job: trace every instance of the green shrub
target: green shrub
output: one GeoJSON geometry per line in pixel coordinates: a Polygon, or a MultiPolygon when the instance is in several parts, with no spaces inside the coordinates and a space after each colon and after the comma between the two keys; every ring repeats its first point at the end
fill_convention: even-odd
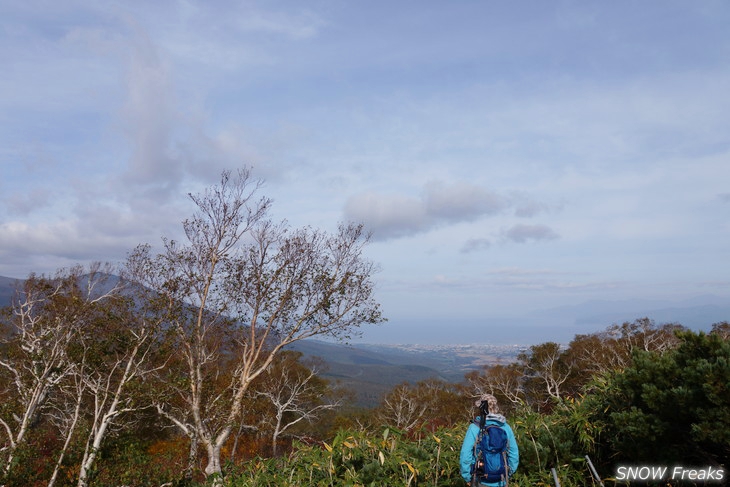
{"type": "MultiPolygon", "coordinates": [[[[466,426],[441,429],[433,433],[408,436],[396,430],[386,429],[376,434],[360,431],[344,430],[339,432],[331,443],[312,445],[296,444],[290,456],[270,459],[257,459],[240,466],[225,478],[226,487],[267,487],[300,485],[333,487],[418,486],[447,487],[464,485],[459,470],[459,454],[466,426]]],[[[514,486],[553,485],[550,469],[545,467],[546,462],[554,461],[563,486],[574,487],[590,484],[590,475],[586,468],[584,460],[571,455],[568,446],[571,442],[561,438],[569,436],[568,428],[555,428],[530,416],[516,419],[517,438],[525,455],[518,472],[509,484],[514,486]],[[537,441],[553,444],[542,451],[540,463],[535,461],[537,455],[530,452],[530,434],[537,441]],[[548,438],[557,433],[558,437],[548,438]]]]}

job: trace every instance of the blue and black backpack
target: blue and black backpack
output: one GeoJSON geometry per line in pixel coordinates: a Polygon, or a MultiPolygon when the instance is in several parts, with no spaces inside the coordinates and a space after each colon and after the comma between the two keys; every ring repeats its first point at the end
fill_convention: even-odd
{"type": "Polygon", "coordinates": [[[480,483],[495,483],[503,480],[507,480],[508,474],[508,464],[507,459],[508,441],[506,431],[501,427],[497,425],[485,425],[480,431],[476,447],[477,469],[477,476],[480,483]]]}

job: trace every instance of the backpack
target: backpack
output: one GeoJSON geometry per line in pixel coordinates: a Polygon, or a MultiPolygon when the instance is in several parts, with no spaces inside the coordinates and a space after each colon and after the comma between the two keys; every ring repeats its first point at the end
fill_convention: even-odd
{"type": "Polygon", "coordinates": [[[508,474],[507,454],[508,446],[507,434],[504,429],[496,425],[486,425],[480,432],[476,447],[477,461],[477,472],[478,478],[481,483],[493,483],[508,479],[508,474]]]}

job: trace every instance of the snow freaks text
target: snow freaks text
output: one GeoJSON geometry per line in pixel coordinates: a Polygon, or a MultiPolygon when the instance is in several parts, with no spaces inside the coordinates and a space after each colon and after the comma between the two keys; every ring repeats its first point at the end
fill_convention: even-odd
{"type": "Polygon", "coordinates": [[[619,481],[642,481],[651,482],[668,480],[679,481],[688,481],[721,482],[725,480],[725,469],[709,466],[700,468],[696,467],[672,466],[674,467],[662,466],[638,465],[623,465],[616,468],[615,478],[619,481]]]}

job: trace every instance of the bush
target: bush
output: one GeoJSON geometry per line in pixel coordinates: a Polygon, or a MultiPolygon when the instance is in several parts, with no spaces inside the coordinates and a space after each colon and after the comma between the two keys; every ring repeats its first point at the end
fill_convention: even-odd
{"type": "Polygon", "coordinates": [[[677,334],[681,341],[679,347],[664,353],[644,352],[635,354],[633,365],[615,376],[605,396],[606,412],[598,417],[607,424],[610,433],[606,436],[608,452],[616,461],[683,462],[711,463],[728,465],[730,459],[730,342],[715,334],[683,332],[677,334]]]}
{"type": "MultiPolygon", "coordinates": [[[[466,426],[444,428],[432,433],[424,430],[419,434],[408,436],[397,430],[387,428],[378,433],[368,433],[363,431],[341,430],[332,442],[315,445],[296,444],[291,454],[287,458],[256,459],[241,466],[227,476],[224,484],[229,487],[266,487],[304,485],[311,486],[346,487],[393,486],[397,485],[447,487],[464,485],[459,469],[459,454],[466,426]]],[[[518,472],[509,483],[514,486],[553,485],[549,464],[557,469],[563,487],[583,486],[590,483],[590,475],[582,458],[577,458],[571,447],[575,445],[568,422],[559,422],[557,412],[553,419],[542,420],[535,412],[514,420],[517,440],[523,455],[518,472]]]]}
{"type": "Polygon", "coordinates": [[[288,458],[260,459],[248,463],[227,478],[226,485],[233,487],[263,487],[288,485],[337,486],[426,485],[437,486],[452,486],[459,479],[458,456],[461,440],[453,431],[445,430],[410,440],[397,430],[386,429],[378,436],[359,431],[340,431],[335,437],[331,444],[313,445],[297,444],[288,458]]]}

